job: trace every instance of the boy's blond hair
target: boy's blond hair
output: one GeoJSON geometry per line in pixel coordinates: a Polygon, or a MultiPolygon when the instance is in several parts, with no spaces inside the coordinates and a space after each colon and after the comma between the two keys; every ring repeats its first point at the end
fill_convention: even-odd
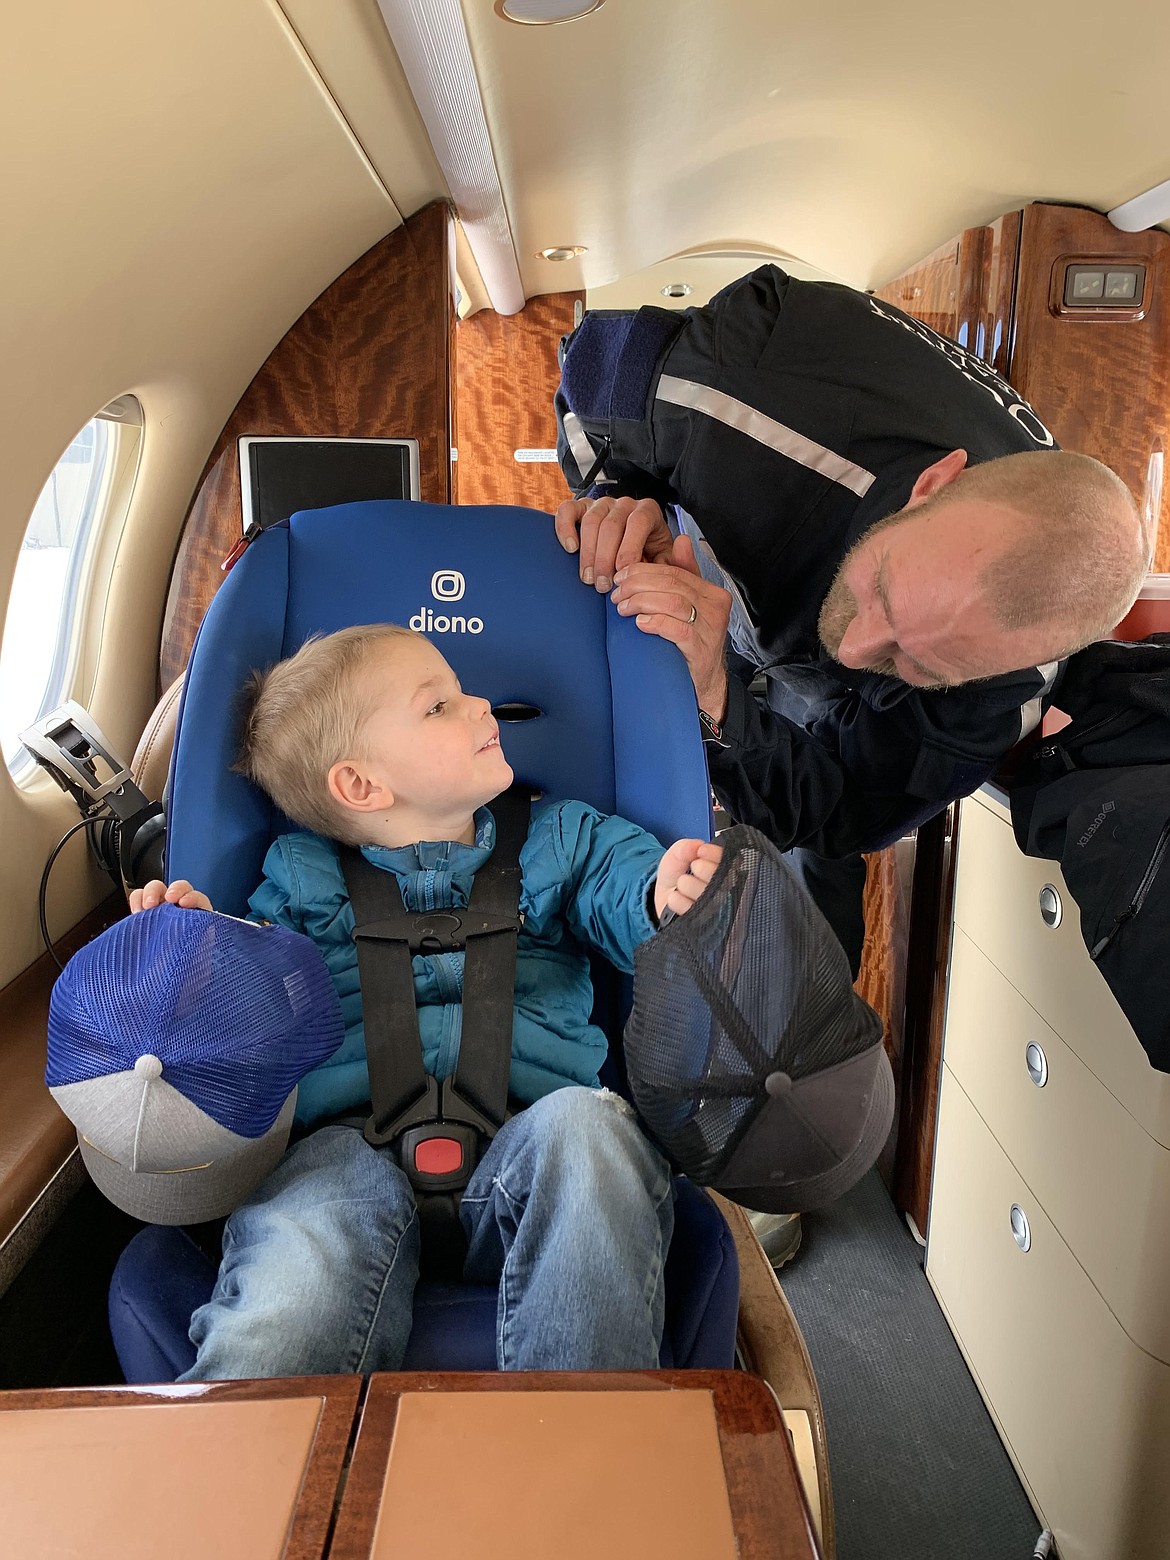
{"type": "Polygon", "coordinates": [[[234,768],[262,788],[290,820],[318,834],[352,845],[366,843],[358,819],[330,797],[327,785],[328,772],[338,761],[367,758],[364,733],[380,699],[380,687],[367,673],[380,652],[400,641],[420,638],[413,631],[393,624],[359,625],[308,639],[293,656],[249,677],[244,689],[239,753],[234,768]]]}

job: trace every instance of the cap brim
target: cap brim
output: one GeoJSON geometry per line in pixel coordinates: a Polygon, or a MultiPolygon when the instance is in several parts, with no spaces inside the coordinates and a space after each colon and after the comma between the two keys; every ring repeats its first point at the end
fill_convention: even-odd
{"type": "Polygon", "coordinates": [[[195,1224],[229,1215],[275,1167],[285,1151],[295,1112],[296,1089],[292,1090],[270,1130],[254,1139],[239,1137],[230,1153],[219,1152],[209,1163],[162,1172],[132,1171],[95,1147],[78,1132],[78,1142],[84,1164],[97,1189],[120,1209],[143,1222],[167,1225],[195,1224]]]}
{"type": "Polygon", "coordinates": [[[892,1068],[881,1043],[832,1068],[789,1084],[768,1100],[711,1184],[732,1200],[759,1211],[775,1213],[805,1212],[832,1202],[849,1190],[874,1163],[889,1137],[896,1102],[892,1068]]]}

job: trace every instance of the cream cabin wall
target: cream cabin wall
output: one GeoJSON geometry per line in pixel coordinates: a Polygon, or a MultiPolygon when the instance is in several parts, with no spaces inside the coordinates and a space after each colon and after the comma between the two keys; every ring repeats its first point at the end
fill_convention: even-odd
{"type": "MultiPolygon", "coordinates": [[[[334,74],[359,60],[358,93],[391,104],[369,157],[283,9],[268,0],[211,0],[185,8],[122,0],[113,6],[21,7],[5,18],[5,52],[12,68],[0,104],[4,244],[0,254],[0,601],[5,607],[17,556],[38,493],[64,448],[94,412],[117,395],[136,394],[145,416],[140,463],[128,512],[106,578],[105,611],[88,615],[91,638],[80,659],[91,671],[75,689],[118,749],[129,752],[154,702],[159,632],[171,562],[190,497],[216,436],[261,361],[299,313],[355,258],[402,221],[402,212],[444,191],[388,42],[372,51],[363,6],[334,7],[326,67],[334,74]]],[[[77,815],[72,803],[42,774],[19,787],[0,775],[0,835],[6,846],[0,906],[0,985],[14,976],[39,953],[34,902],[41,869],[54,842],[77,815]]],[[[54,934],[75,923],[106,889],[79,842],[68,847],[53,875],[49,921],[54,934]]],[[[324,6],[297,0],[300,27],[320,30],[324,6]]]]}

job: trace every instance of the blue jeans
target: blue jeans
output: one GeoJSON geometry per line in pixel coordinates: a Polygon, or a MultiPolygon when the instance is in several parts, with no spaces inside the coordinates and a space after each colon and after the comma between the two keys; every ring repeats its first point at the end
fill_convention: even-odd
{"type": "MultiPolygon", "coordinates": [[[[501,1369],[632,1369],[657,1367],[664,1320],[664,1263],[673,1227],[673,1193],[668,1165],[638,1127],[629,1104],[609,1092],[566,1086],[507,1121],[470,1179],[460,1214],[469,1242],[463,1277],[471,1284],[498,1285],[497,1361],[501,1369]]],[[[295,1144],[225,1226],[222,1260],[212,1298],[191,1318],[190,1335],[199,1355],[181,1381],[328,1373],[362,1373],[400,1369],[410,1332],[419,1260],[419,1224],[412,1187],[388,1148],[371,1148],[357,1126],[335,1125],[319,1129],[295,1144]]]]}

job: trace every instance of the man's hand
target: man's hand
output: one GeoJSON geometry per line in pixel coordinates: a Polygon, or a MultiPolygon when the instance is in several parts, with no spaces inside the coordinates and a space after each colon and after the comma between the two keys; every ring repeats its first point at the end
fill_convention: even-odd
{"type": "Polygon", "coordinates": [[[621,614],[634,616],[639,630],[660,636],[677,645],[686,660],[700,706],[718,725],[725,717],[727,702],[727,677],[724,661],[724,644],[730,618],[732,599],[728,591],[702,578],[690,540],[682,536],[674,541],[669,563],[637,563],[620,569],[612,598],[621,614]]]}
{"type": "Polygon", "coordinates": [[[665,853],[660,863],[654,889],[655,912],[659,920],[668,908],[677,915],[685,914],[705,890],[714,875],[722,855],[722,846],[695,839],[685,839],[675,842],[665,853]]]}
{"type": "Polygon", "coordinates": [[[168,886],[160,880],[152,880],[145,887],[133,889],[128,897],[131,914],[155,907],[164,902],[174,904],[184,908],[211,911],[213,907],[208,897],[204,894],[195,890],[187,880],[177,880],[168,886]]]}
{"type": "Polygon", "coordinates": [[[611,590],[617,569],[642,561],[668,561],[671,555],[672,537],[659,504],[649,499],[599,497],[594,500],[567,500],[558,507],[555,522],[557,538],[568,553],[579,552],[579,571],[582,582],[604,592],[611,590]]]}

